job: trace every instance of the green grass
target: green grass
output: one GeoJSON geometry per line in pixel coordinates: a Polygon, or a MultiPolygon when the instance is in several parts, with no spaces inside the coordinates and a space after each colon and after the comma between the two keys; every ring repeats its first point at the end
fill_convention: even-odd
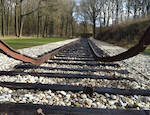
{"type": "Polygon", "coordinates": [[[69,39],[70,38],[11,38],[7,39],[3,39],[4,43],[5,42],[10,46],[15,49],[29,48],[30,47],[39,45],[48,44],[49,43],[61,41],[69,39]]]}
{"type": "Polygon", "coordinates": [[[142,54],[146,55],[150,55],[150,45],[142,54]]]}

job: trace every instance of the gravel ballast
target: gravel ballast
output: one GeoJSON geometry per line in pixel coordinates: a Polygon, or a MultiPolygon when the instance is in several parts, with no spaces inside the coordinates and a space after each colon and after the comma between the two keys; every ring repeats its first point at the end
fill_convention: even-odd
{"type": "MultiPolygon", "coordinates": [[[[22,90],[24,89],[16,90],[12,90],[8,88],[4,87],[0,87],[0,103],[7,103],[11,102],[16,103],[26,103],[56,105],[78,107],[100,108],[119,109],[131,109],[142,110],[140,109],[149,110],[150,108],[150,96],[140,96],[135,95],[131,96],[115,95],[111,95],[106,93],[102,95],[103,94],[94,93],[92,97],[87,94],[85,94],[81,91],[77,93],[64,91],[56,91],[54,92],[50,90],[46,91],[32,90],[22,90]]],[[[95,67],[84,65],[88,62],[80,61],[58,61],[61,62],[81,63],[81,65],[69,65],[61,64],[63,65],[56,64],[58,63],[52,60],[47,61],[49,62],[55,62],[51,64],[47,63],[43,63],[40,67],[60,68],[83,69],[105,69],[111,71],[100,71],[92,72],[88,71],[82,72],[75,71],[51,70],[38,68],[34,69],[20,69],[21,71],[26,72],[36,72],[64,74],[70,74],[74,75],[78,74],[85,75],[109,76],[111,77],[118,76],[124,78],[130,78],[135,79],[135,81],[123,80],[117,80],[97,79],[99,80],[91,79],[81,79],[55,78],[51,78],[39,76],[25,75],[18,75],[8,76],[4,75],[0,77],[0,82],[6,82],[29,83],[53,84],[69,85],[82,86],[88,86],[105,87],[109,88],[132,89],[150,89],[150,81],[146,79],[140,74],[135,70],[130,67],[128,67],[132,61],[128,62],[128,66],[123,66],[119,68],[107,66],[93,66],[95,67]]],[[[47,45],[37,46],[36,47],[19,50],[21,53],[29,55],[33,57],[37,57],[37,56],[56,48],[60,46],[68,43],[75,40],[69,40],[61,42],[48,44],[47,45]]],[[[12,70],[17,65],[24,65],[20,61],[16,61],[5,56],[1,54],[0,57],[0,66],[1,64],[0,71],[7,70],[12,70]]],[[[75,46],[69,49],[70,54],[68,56],[76,55],[77,56],[81,54],[83,55],[87,55],[91,56],[91,51],[87,48],[85,52],[81,53],[83,48],[87,47],[84,43],[79,43],[75,46]],[[79,52],[76,48],[80,48],[79,52]],[[81,44],[83,45],[81,48],[81,44]]],[[[112,54],[114,54],[111,50],[115,50],[117,54],[118,49],[121,53],[124,49],[117,47],[107,45],[107,46],[103,43],[92,39],[93,42],[97,42],[95,44],[102,49],[103,49],[107,54],[109,50],[112,54]]],[[[123,65],[125,64],[119,61],[119,65],[123,65]]],[[[63,57],[66,59],[72,59],[67,57],[63,57]]],[[[132,63],[135,63],[134,59],[132,63]]],[[[92,63],[94,62],[89,62],[92,63]]],[[[142,70],[137,70],[140,71],[142,70]]]]}
{"type": "MultiPolygon", "coordinates": [[[[54,43],[50,43],[45,45],[35,46],[31,48],[26,48],[18,50],[16,50],[23,54],[33,57],[37,57],[37,56],[45,53],[52,50],[64,45],[76,40],[78,39],[70,39],[72,40],[67,40],[54,43]]],[[[0,71],[6,70],[10,70],[12,68],[16,65],[21,63],[21,61],[18,61],[14,59],[8,57],[3,54],[0,53],[0,71]]]]}
{"type": "MultiPolygon", "coordinates": [[[[124,60],[125,63],[130,64],[128,65],[134,68],[138,71],[145,75],[146,76],[150,79],[150,56],[146,55],[139,54],[139,55],[133,57],[129,59],[124,60]]],[[[118,54],[127,50],[127,49],[117,46],[114,46],[111,44],[99,41],[100,40],[96,40],[92,38],[91,39],[97,46],[103,50],[108,54],[112,56],[118,54]]]]}

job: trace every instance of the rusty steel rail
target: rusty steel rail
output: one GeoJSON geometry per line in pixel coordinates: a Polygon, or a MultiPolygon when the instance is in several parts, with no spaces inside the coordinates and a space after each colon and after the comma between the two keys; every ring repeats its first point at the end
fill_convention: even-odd
{"type": "Polygon", "coordinates": [[[124,52],[114,56],[110,56],[102,57],[94,50],[94,48],[90,42],[89,40],[89,44],[91,48],[92,49],[94,54],[96,58],[96,60],[98,60],[102,62],[109,62],[120,61],[133,57],[137,55],[141,52],[142,52],[146,49],[149,44],[150,46],[150,26],[146,31],[141,39],[138,44],[128,50],[124,52]]]}
{"type": "Polygon", "coordinates": [[[39,65],[52,58],[61,51],[73,45],[79,41],[79,40],[74,41],[61,47],[60,47],[53,51],[39,58],[34,58],[20,53],[15,50],[6,44],[4,41],[0,40],[0,49],[2,52],[3,53],[9,57],[13,58],[17,60],[20,60],[21,61],[30,63],[34,65],[39,65]]]}

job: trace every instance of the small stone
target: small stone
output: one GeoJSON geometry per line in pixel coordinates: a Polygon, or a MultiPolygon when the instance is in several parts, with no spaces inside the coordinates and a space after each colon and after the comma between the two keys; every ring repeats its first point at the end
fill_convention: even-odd
{"type": "Polygon", "coordinates": [[[135,89],[139,89],[140,87],[137,82],[133,82],[132,84],[132,88],[135,89]]]}
{"type": "Polygon", "coordinates": [[[55,96],[54,99],[55,101],[59,101],[59,98],[55,96]]]}
{"type": "Polygon", "coordinates": [[[70,94],[67,94],[66,97],[67,100],[69,100],[71,96],[70,94]]]}
{"type": "Polygon", "coordinates": [[[65,106],[65,104],[62,100],[60,103],[60,105],[65,106]]]}
{"type": "Polygon", "coordinates": [[[87,97],[86,94],[81,94],[81,98],[84,99],[88,98],[87,97]]]}
{"type": "Polygon", "coordinates": [[[150,97],[142,97],[141,100],[146,103],[149,102],[150,102],[150,97]]]}
{"type": "Polygon", "coordinates": [[[99,102],[95,103],[97,104],[98,108],[106,108],[106,106],[99,102]]]}
{"type": "Polygon", "coordinates": [[[69,102],[65,105],[70,106],[71,106],[71,102],[69,102]]]}
{"type": "Polygon", "coordinates": [[[8,101],[8,97],[7,99],[5,95],[1,95],[3,96],[0,96],[0,102],[8,101]]]}
{"type": "Polygon", "coordinates": [[[125,103],[124,104],[122,100],[119,100],[118,105],[122,107],[124,107],[128,104],[125,103]]]}
{"type": "Polygon", "coordinates": [[[48,90],[47,93],[50,94],[53,92],[50,90],[48,90]]]}
{"type": "Polygon", "coordinates": [[[121,97],[121,99],[123,102],[124,103],[128,102],[128,99],[125,97],[121,97]]]}
{"type": "Polygon", "coordinates": [[[115,109],[118,108],[114,105],[111,105],[110,108],[111,109],[115,109]]]}
{"type": "Polygon", "coordinates": [[[134,103],[134,101],[130,99],[129,98],[128,103],[131,105],[135,104],[134,103]]]}
{"type": "Polygon", "coordinates": [[[110,99],[116,100],[117,98],[117,96],[113,95],[109,96],[112,98],[110,99]]]}
{"type": "Polygon", "coordinates": [[[8,92],[10,90],[8,88],[4,87],[3,90],[3,92],[8,92]]]}
{"type": "Polygon", "coordinates": [[[53,101],[51,100],[49,100],[48,103],[49,105],[53,105],[53,101]]]}
{"type": "Polygon", "coordinates": [[[66,96],[66,92],[62,91],[60,93],[64,96],[66,96]]]}
{"type": "Polygon", "coordinates": [[[9,100],[10,102],[14,102],[16,101],[12,98],[10,98],[9,100]]]}
{"type": "Polygon", "coordinates": [[[101,98],[101,100],[105,103],[107,103],[107,100],[105,98],[101,98]]]}
{"type": "Polygon", "coordinates": [[[86,101],[87,105],[90,106],[92,105],[92,100],[87,98],[86,101]]]}
{"type": "Polygon", "coordinates": [[[137,108],[137,106],[138,105],[134,104],[134,102],[129,102],[126,107],[127,108],[137,108]]]}
{"type": "Polygon", "coordinates": [[[43,101],[42,99],[43,103],[46,103],[47,105],[48,101],[49,100],[44,99],[43,101]]]}
{"type": "Polygon", "coordinates": [[[136,102],[138,103],[135,103],[136,106],[142,108],[140,107],[144,107],[143,104],[136,102]]]}
{"type": "Polygon", "coordinates": [[[115,101],[109,101],[107,102],[111,105],[113,105],[117,102],[115,101]]]}
{"type": "Polygon", "coordinates": [[[95,95],[98,99],[100,96],[100,94],[96,93],[95,94],[95,95]]]}
{"type": "Polygon", "coordinates": [[[92,103],[92,107],[96,108],[98,106],[94,103],[92,103]]]}
{"type": "Polygon", "coordinates": [[[137,100],[140,98],[136,95],[134,95],[134,98],[137,100]]]}
{"type": "Polygon", "coordinates": [[[150,97],[146,97],[146,101],[150,102],[150,97]]]}
{"type": "Polygon", "coordinates": [[[94,102],[97,100],[94,98],[91,100],[94,102]]]}
{"type": "Polygon", "coordinates": [[[45,98],[45,95],[41,93],[40,96],[41,98],[45,98]]]}
{"type": "Polygon", "coordinates": [[[105,96],[108,98],[111,96],[107,93],[105,93],[105,96]]]}
{"type": "Polygon", "coordinates": [[[45,99],[51,99],[51,96],[49,95],[45,97],[47,98],[45,99]]]}
{"type": "Polygon", "coordinates": [[[31,94],[25,94],[25,98],[26,97],[31,100],[35,99],[34,98],[31,94]]]}
{"type": "Polygon", "coordinates": [[[56,95],[53,93],[49,94],[53,97],[56,95]]]}
{"type": "Polygon", "coordinates": [[[74,98],[77,98],[77,95],[76,94],[72,94],[73,99],[74,98]]]}
{"type": "Polygon", "coordinates": [[[80,107],[81,105],[78,103],[75,104],[76,107],[80,107]]]}
{"type": "Polygon", "coordinates": [[[13,99],[17,102],[21,101],[18,99],[20,98],[18,98],[13,99]]]}
{"type": "Polygon", "coordinates": [[[2,89],[4,88],[0,87],[0,91],[4,90],[2,89]]]}
{"type": "Polygon", "coordinates": [[[58,94],[58,97],[61,98],[62,98],[62,95],[58,94]]]}

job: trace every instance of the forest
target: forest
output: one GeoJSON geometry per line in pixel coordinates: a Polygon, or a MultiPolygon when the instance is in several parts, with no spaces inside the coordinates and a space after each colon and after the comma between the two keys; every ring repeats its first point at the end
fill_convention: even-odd
{"type": "Polygon", "coordinates": [[[150,12],[150,0],[0,0],[0,28],[1,36],[15,36],[19,37],[24,36],[50,37],[65,37],[63,36],[71,37],[78,36],[82,33],[92,33],[94,38],[98,34],[102,27],[106,27],[118,24],[128,20],[132,20],[147,17],[150,12]]]}

